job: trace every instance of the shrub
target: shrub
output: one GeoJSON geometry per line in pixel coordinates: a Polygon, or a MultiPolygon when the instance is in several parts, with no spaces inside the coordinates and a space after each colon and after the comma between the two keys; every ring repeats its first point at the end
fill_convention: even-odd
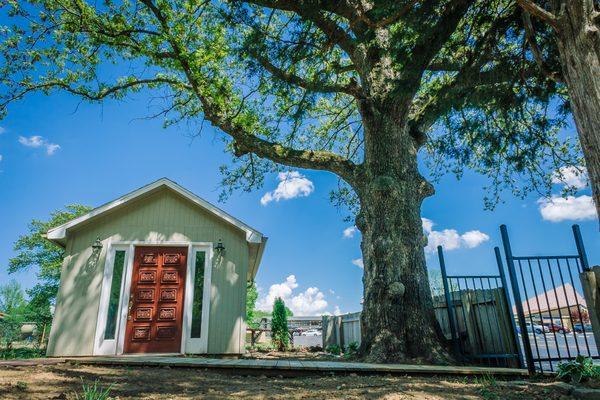
{"type": "Polygon", "coordinates": [[[578,355],[575,360],[559,364],[557,372],[557,378],[574,383],[579,383],[591,379],[600,380],[600,366],[593,365],[593,361],[591,358],[578,355]]]}
{"type": "Polygon", "coordinates": [[[106,400],[110,399],[110,392],[112,388],[113,384],[109,385],[106,389],[100,386],[98,381],[96,380],[93,385],[82,384],[82,394],[75,394],[75,398],[78,400],[106,400]]]}
{"type": "Polygon", "coordinates": [[[268,353],[274,350],[275,349],[273,345],[271,343],[265,344],[260,343],[255,346],[256,351],[263,353],[268,353]]]}
{"type": "Polygon", "coordinates": [[[352,356],[356,355],[358,351],[359,345],[357,342],[351,342],[346,346],[345,353],[348,355],[352,356]]]}
{"type": "Polygon", "coordinates": [[[45,350],[37,348],[32,348],[22,347],[20,348],[0,349],[0,359],[21,359],[36,358],[45,357],[45,350]]]}
{"type": "Polygon", "coordinates": [[[289,335],[286,309],[284,301],[279,297],[275,299],[273,307],[272,319],[271,323],[272,339],[273,343],[279,351],[285,351],[289,344],[289,335]]]}
{"type": "Polygon", "coordinates": [[[341,349],[339,345],[335,344],[331,344],[326,347],[326,352],[335,355],[340,355],[341,353],[341,349]]]}

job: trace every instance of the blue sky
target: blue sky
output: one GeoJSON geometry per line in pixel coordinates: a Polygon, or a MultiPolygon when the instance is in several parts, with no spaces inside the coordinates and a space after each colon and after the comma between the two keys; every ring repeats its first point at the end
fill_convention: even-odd
{"type": "MultiPolygon", "coordinates": [[[[67,95],[31,96],[11,107],[7,118],[1,122],[0,147],[0,284],[12,278],[5,271],[14,241],[27,230],[27,224],[33,218],[45,219],[51,211],[73,202],[97,206],[161,177],[168,177],[216,205],[219,193],[219,166],[230,161],[230,156],[224,153],[220,134],[206,125],[202,135],[192,140],[186,126],[163,129],[161,120],[143,120],[148,113],[148,98],[142,94],[122,102],[108,102],[102,105],[85,104],[67,95]]],[[[279,180],[276,174],[267,177],[264,189],[253,193],[236,193],[220,207],[269,236],[269,243],[256,281],[261,290],[259,303],[268,307],[271,294],[283,295],[298,313],[347,312],[359,310],[362,293],[362,269],[356,265],[360,257],[360,234],[344,238],[344,230],[352,225],[343,221],[343,214],[328,202],[329,191],[336,186],[336,177],[328,173],[293,169],[296,186],[290,185],[275,193],[279,180]],[[276,201],[280,194],[290,196],[296,193],[302,196],[276,201]]],[[[496,269],[493,247],[500,244],[499,224],[508,224],[515,254],[576,253],[570,226],[575,222],[580,224],[591,265],[600,264],[600,239],[597,222],[593,219],[573,221],[572,217],[586,213],[578,201],[589,194],[589,188],[582,189],[565,207],[551,207],[546,210],[555,218],[568,218],[559,222],[546,221],[541,214],[537,195],[520,201],[505,193],[502,203],[493,211],[483,210],[483,188],[487,179],[467,172],[461,181],[447,175],[436,187],[436,194],[424,202],[422,215],[434,223],[432,237],[457,249],[446,252],[446,262],[450,273],[494,273],[496,269]]],[[[12,275],[26,287],[31,287],[35,281],[35,270],[12,275]]],[[[429,267],[438,269],[438,259],[430,253],[427,258],[429,267]]],[[[574,134],[570,127],[566,134],[574,134]]]]}

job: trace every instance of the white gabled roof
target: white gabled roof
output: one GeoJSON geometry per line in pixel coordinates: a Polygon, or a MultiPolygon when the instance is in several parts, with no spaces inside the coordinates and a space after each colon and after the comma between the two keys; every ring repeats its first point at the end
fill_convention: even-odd
{"type": "Polygon", "coordinates": [[[116,208],[124,205],[148,193],[163,187],[170,188],[196,205],[213,214],[220,219],[232,225],[245,232],[246,240],[253,250],[254,256],[249,267],[252,278],[254,277],[261,259],[267,239],[263,234],[232,216],[169,179],[165,178],[161,179],[142,187],[115,200],[98,207],[88,213],[50,230],[46,233],[46,238],[62,246],[64,246],[68,230],[82,224],[91,219],[102,215],[116,208]]]}

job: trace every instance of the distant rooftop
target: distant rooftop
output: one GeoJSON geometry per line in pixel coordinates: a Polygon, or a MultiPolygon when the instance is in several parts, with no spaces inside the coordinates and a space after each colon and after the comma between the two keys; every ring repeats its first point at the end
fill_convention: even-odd
{"type": "MultiPolygon", "coordinates": [[[[531,314],[548,311],[580,305],[587,309],[587,305],[584,297],[579,294],[569,282],[555,289],[548,290],[544,293],[531,297],[523,302],[522,306],[525,314],[531,314]]],[[[516,314],[516,307],[513,305],[513,313],[516,314]]]]}

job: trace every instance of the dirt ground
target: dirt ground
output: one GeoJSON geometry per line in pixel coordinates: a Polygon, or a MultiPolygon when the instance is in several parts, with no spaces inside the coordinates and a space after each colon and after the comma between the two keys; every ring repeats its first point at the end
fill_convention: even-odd
{"type": "Polygon", "coordinates": [[[293,377],[254,375],[236,375],[212,370],[181,368],[155,367],[107,367],[70,364],[18,367],[0,367],[0,399],[74,399],[83,394],[82,385],[97,382],[105,388],[112,384],[111,398],[120,399],[333,399],[447,399],[487,399],[539,399],[550,400],[570,398],[551,388],[486,379],[469,377],[377,376],[362,376],[350,375],[293,377]]]}

